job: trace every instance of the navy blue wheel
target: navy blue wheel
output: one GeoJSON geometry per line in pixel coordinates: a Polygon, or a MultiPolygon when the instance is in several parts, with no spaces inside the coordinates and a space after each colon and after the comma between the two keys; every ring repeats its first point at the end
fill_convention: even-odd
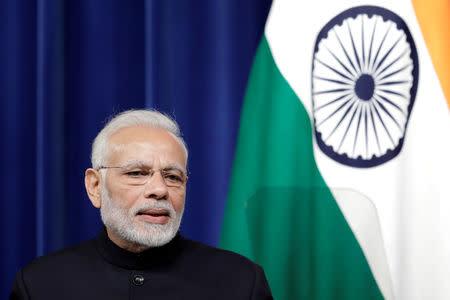
{"type": "Polygon", "coordinates": [[[396,14],[384,8],[372,6],[360,6],[346,10],[329,21],[320,32],[316,40],[312,65],[312,94],[314,127],[316,139],[320,149],[328,156],[338,162],[346,165],[363,168],[377,166],[394,158],[401,151],[410,113],[416,96],[418,80],[418,60],[416,48],[410,32],[404,21],[396,14]]]}

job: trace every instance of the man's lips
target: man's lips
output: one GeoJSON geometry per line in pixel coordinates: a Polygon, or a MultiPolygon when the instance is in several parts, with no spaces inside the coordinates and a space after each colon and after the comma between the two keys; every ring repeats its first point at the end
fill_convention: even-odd
{"type": "Polygon", "coordinates": [[[160,224],[164,224],[167,223],[170,217],[170,213],[168,210],[164,209],[146,209],[148,210],[143,210],[138,212],[137,216],[144,221],[150,223],[160,224]]]}

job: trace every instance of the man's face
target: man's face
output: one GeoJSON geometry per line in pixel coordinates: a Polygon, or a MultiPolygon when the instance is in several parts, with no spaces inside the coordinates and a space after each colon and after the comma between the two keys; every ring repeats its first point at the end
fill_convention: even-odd
{"type": "Polygon", "coordinates": [[[151,247],[160,246],[167,243],[175,236],[180,224],[184,208],[186,188],[185,183],[180,186],[168,186],[162,176],[161,171],[156,171],[152,176],[148,175],[149,170],[186,170],[186,154],[183,148],[173,134],[165,130],[145,127],[131,127],[121,129],[109,138],[109,153],[106,167],[123,167],[104,169],[100,172],[105,172],[103,184],[101,207],[101,215],[111,240],[123,248],[133,251],[139,251],[151,247]],[[144,183],[136,184],[135,178],[140,176],[144,174],[144,183]]]}

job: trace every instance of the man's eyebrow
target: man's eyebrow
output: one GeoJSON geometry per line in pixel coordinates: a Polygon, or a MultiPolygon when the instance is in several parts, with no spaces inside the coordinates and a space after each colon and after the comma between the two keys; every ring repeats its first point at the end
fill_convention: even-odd
{"type": "Polygon", "coordinates": [[[176,163],[171,163],[167,165],[163,168],[166,169],[178,169],[182,171],[184,171],[184,169],[180,164],[176,163]]]}
{"type": "MultiPolygon", "coordinates": [[[[137,167],[144,167],[151,168],[151,164],[143,161],[137,160],[130,160],[124,165],[123,166],[124,168],[137,167]]],[[[179,163],[173,162],[175,163],[171,163],[163,167],[165,168],[162,169],[178,169],[183,171],[185,170],[179,163]]]]}
{"type": "Polygon", "coordinates": [[[137,167],[150,167],[148,166],[150,165],[145,162],[138,160],[130,160],[124,165],[123,166],[124,168],[137,167]]]}

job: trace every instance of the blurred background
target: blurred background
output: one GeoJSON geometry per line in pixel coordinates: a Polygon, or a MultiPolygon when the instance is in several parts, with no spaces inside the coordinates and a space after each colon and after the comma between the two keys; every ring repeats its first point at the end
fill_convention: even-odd
{"type": "Polygon", "coordinates": [[[267,0],[176,1],[60,0],[0,0],[0,152],[1,170],[0,181],[0,233],[1,299],[7,299],[17,270],[38,256],[96,236],[101,226],[99,212],[91,204],[84,190],[84,170],[90,166],[90,152],[92,141],[110,115],[132,108],[154,108],[172,115],[179,123],[189,148],[189,179],[185,214],[181,230],[185,236],[214,246],[218,244],[239,123],[240,110],[253,57],[262,34],[271,2],[267,0]]]}

